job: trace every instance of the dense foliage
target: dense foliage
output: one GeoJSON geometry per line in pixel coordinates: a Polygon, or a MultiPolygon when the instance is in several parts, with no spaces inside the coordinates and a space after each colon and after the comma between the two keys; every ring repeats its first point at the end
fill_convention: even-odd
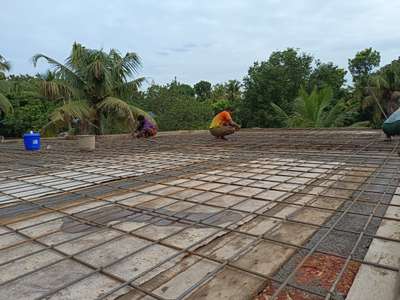
{"type": "Polygon", "coordinates": [[[341,100],[328,109],[329,105],[331,105],[333,98],[333,90],[329,87],[325,87],[321,89],[316,88],[310,93],[303,89],[300,90],[299,97],[294,100],[294,114],[289,115],[281,108],[272,102],[272,106],[278,117],[282,119],[285,125],[289,127],[297,127],[316,128],[331,127],[339,125],[338,123],[339,117],[344,110],[344,106],[341,100]]]}
{"type": "Polygon", "coordinates": [[[281,52],[273,52],[267,61],[261,62],[257,62],[249,69],[248,74],[244,79],[244,95],[243,102],[241,106],[241,121],[244,127],[280,127],[284,124],[274,112],[270,103],[274,103],[280,107],[288,113],[291,113],[293,109],[293,101],[298,95],[299,90],[308,80],[312,70],[312,64],[313,58],[307,54],[298,53],[298,51],[291,48],[281,52]]]}
{"type": "Polygon", "coordinates": [[[187,85],[173,81],[173,82],[164,86],[154,85],[148,88],[147,92],[143,93],[136,101],[139,106],[155,115],[155,118],[161,130],[197,129],[205,129],[212,116],[212,108],[208,101],[200,101],[192,94],[188,94],[188,90],[187,85]]]}
{"type": "Polygon", "coordinates": [[[3,114],[0,120],[0,135],[12,137],[22,136],[25,131],[32,130],[39,131],[44,125],[48,123],[49,114],[55,107],[55,103],[41,96],[38,91],[40,81],[35,77],[26,75],[20,76],[15,76],[11,75],[7,79],[3,81],[0,87],[1,91],[9,101],[13,108],[13,113],[3,114]]]}
{"type": "Polygon", "coordinates": [[[10,113],[14,110],[13,109],[12,105],[6,95],[4,95],[4,91],[7,91],[7,83],[4,82],[5,76],[5,72],[6,72],[10,70],[10,64],[4,57],[0,55],[0,83],[2,85],[2,89],[0,85],[0,113],[1,115],[5,115],[10,113]]]}
{"type": "Polygon", "coordinates": [[[21,76],[9,75],[12,64],[0,55],[0,136],[20,136],[26,131],[46,128],[47,135],[74,129],[74,120],[79,120],[79,129],[95,129],[96,133],[109,133],[130,132],[138,114],[145,114],[146,110],[157,122],[160,130],[203,129],[207,127],[213,115],[227,107],[233,107],[235,111],[234,117],[244,127],[315,127],[368,126],[379,128],[386,117],[400,106],[400,58],[380,68],[380,53],[370,48],[358,52],[349,61],[348,70],[352,77],[352,85],[346,85],[346,70],[330,62],[322,62],[309,54],[293,48],[273,52],[265,61],[254,62],[243,81],[233,80],[213,85],[209,81],[202,80],[192,86],[175,80],[165,85],[152,84],[145,89],[139,89],[144,78],[132,78],[139,70],[141,63],[138,56],[133,52],[122,55],[116,50],[108,51],[88,49],[79,44],[74,44],[71,54],[63,64],[45,55],[39,54],[34,57],[34,62],[43,59],[49,63],[53,70],[34,76],[21,76]]]}

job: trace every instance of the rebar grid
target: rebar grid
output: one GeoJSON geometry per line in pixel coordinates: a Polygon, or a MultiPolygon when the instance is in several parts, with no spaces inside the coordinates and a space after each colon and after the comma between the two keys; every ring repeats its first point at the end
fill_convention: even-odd
{"type": "MultiPolygon", "coordinates": [[[[139,162],[143,170],[148,166],[152,175],[148,178],[143,176],[135,177],[135,186],[113,184],[126,177],[118,176],[107,181],[94,184],[90,181],[80,180],[89,185],[109,188],[109,195],[92,196],[85,189],[75,190],[55,189],[60,193],[85,198],[84,204],[102,202],[98,206],[71,214],[68,209],[78,208],[83,204],[71,202],[65,207],[42,204],[40,200],[13,196],[9,189],[0,189],[1,194],[13,197],[17,202],[6,205],[10,210],[10,205],[29,204],[41,209],[39,217],[51,213],[62,214],[46,221],[15,228],[18,223],[36,219],[37,215],[27,216],[14,220],[6,218],[3,224],[10,232],[0,233],[0,238],[12,233],[24,236],[27,240],[2,247],[0,251],[8,250],[30,242],[40,243],[43,249],[1,263],[0,267],[49,249],[59,252],[65,260],[74,260],[93,269],[90,273],[49,291],[39,297],[48,297],[99,272],[121,283],[99,298],[105,298],[128,286],[156,299],[165,299],[133,282],[184,253],[219,265],[214,270],[186,289],[177,298],[186,297],[212,280],[227,267],[232,269],[278,283],[280,287],[274,297],[287,285],[321,297],[327,297],[332,294],[342,275],[348,261],[352,260],[365,264],[370,264],[386,270],[397,271],[399,266],[389,266],[373,263],[351,257],[363,236],[399,242],[398,240],[365,232],[372,219],[400,221],[396,218],[384,217],[382,212],[378,213],[378,207],[399,207],[395,204],[383,203],[384,195],[394,195],[389,189],[397,187],[399,162],[395,154],[399,143],[381,145],[379,138],[376,134],[369,134],[366,138],[352,135],[341,139],[335,131],[291,131],[284,139],[274,133],[259,131],[244,134],[228,144],[215,143],[207,136],[199,135],[182,137],[174,137],[175,143],[160,137],[159,142],[145,141],[139,144],[126,141],[119,142],[121,150],[110,154],[112,146],[105,143],[93,154],[87,154],[79,159],[76,151],[60,142],[63,148],[62,154],[57,147],[39,154],[29,154],[8,145],[1,150],[0,171],[11,172],[18,166],[29,169],[36,165],[36,173],[43,175],[54,173],[53,167],[64,171],[63,163],[77,160],[80,166],[86,167],[114,155],[128,156],[152,145],[154,154],[158,151],[161,156],[167,151],[187,155],[200,154],[204,151],[219,156],[218,160],[211,160],[212,156],[189,163],[182,167],[172,168],[168,171],[157,169],[153,162],[139,162]],[[59,250],[58,246],[84,237],[96,235],[99,231],[88,232],[56,244],[47,245],[40,239],[61,233],[69,228],[79,227],[82,223],[116,231],[121,234],[114,239],[130,236],[150,241],[150,245],[158,245],[171,248],[177,252],[132,278],[119,277],[105,269],[141,251],[137,250],[98,268],[76,257],[84,252],[90,251],[114,240],[107,240],[72,255],[59,250]],[[334,255],[345,259],[346,263],[329,291],[321,294],[289,282],[301,264],[283,281],[277,280],[270,275],[242,267],[235,262],[263,241],[295,249],[334,255]],[[346,232],[358,235],[357,242],[348,256],[332,253],[277,239],[266,234],[253,234],[241,229],[243,220],[261,218],[279,221],[284,224],[292,224],[331,231],[346,232]],[[329,226],[309,221],[296,220],[290,217],[305,209],[314,209],[330,214],[337,213],[341,215],[351,214],[368,217],[362,231],[343,230],[335,227],[338,222],[329,226]],[[235,234],[251,239],[251,243],[227,259],[216,259],[210,254],[203,255],[200,251],[204,243],[218,233],[235,234]],[[277,185],[290,184],[292,179],[311,179],[296,174],[282,181],[269,179],[304,164],[312,160],[315,166],[302,174],[314,174],[310,181],[293,190],[282,189],[275,187],[259,188],[259,192],[252,195],[236,194],[244,188],[253,188],[254,181],[259,184],[270,182],[277,185]],[[217,230],[186,247],[173,245],[167,240],[190,228],[207,228],[217,230]],[[150,238],[138,232],[164,221],[172,222],[184,227],[159,239],[150,238]],[[38,236],[25,235],[23,231],[66,218],[74,219],[78,224],[57,229],[38,236]],[[100,208],[116,208],[129,213],[112,225],[101,221],[116,212],[106,212],[94,218],[85,216],[81,212],[95,212],[100,208]],[[129,232],[116,226],[139,219],[144,215],[151,216],[153,220],[129,232]],[[208,220],[227,212],[239,213],[240,218],[222,226],[208,220]],[[251,176],[241,177],[237,174],[223,175],[229,172],[239,172],[259,159],[267,158],[267,164],[256,168],[258,172],[244,171],[251,176]],[[321,196],[327,201],[335,199],[351,205],[344,209],[313,205],[321,196]],[[225,196],[242,197],[235,204],[224,206],[211,202],[225,196]],[[373,206],[371,213],[353,212],[349,210],[355,202],[373,206]],[[203,202],[194,201],[191,196],[183,197],[178,194],[185,192],[197,192],[194,197],[213,193],[212,197],[203,202]],[[213,213],[194,220],[190,215],[192,209],[214,209],[213,213]],[[235,207],[252,200],[263,201],[262,205],[251,211],[235,207]],[[273,210],[281,206],[297,208],[293,213],[283,216],[272,215],[273,210]],[[231,179],[229,192],[218,191],[222,186],[202,187],[206,184],[222,184],[225,177],[231,179]],[[287,193],[280,198],[268,199],[258,197],[266,191],[287,193]],[[378,202],[360,199],[364,193],[374,193],[382,196],[378,202]],[[159,197],[172,202],[154,208],[143,206],[150,204],[159,197]],[[135,205],[122,203],[146,195],[153,198],[135,205]],[[287,148],[283,151],[269,151],[265,153],[253,149],[271,148],[277,144],[287,148]],[[302,203],[291,202],[290,197],[299,197],[310,196],[312,200],[302,203]],[[345,196],[324,195],[333,189],[345,191],[345,196]],[[131,193],[128,197],[114,201],[109,199],[116,193],[120,195],[131,193]],[[185,209],[167,211],[176,204],[188,204],[185,209]],[[182,189],[163,196],[163,190],[176,187],[182,189]],[[315,139],[312,144],[302,149],[306,137],[315,139]],[[186,187],[181,185],[191,181],[201,182],[196,186],[186,187]],[[320,193],[310,193],[307,189],[324,188],[320,193]],[[327,153],[317,154],[312,149],[324,148],[327,153]],[[364,173],[347,179],[350,171],[364,173]],[[44,162],[52,162],[51,168],[39,164],[44,162]],[[319,136],[330,141],[329,145],[318,139],[319,136]],[[25,160],[29,157],[41,159],[36,162],[25,160]],[[25,158],[9,161],[20,154],[25,158]],[[385,184],[375,184],[374,180],[383,180],[385,184]],[[348,184],[357,184],[355,188],[349,188],[348,184]],[[279,174],[268,174],[273,169],[279,174]],[[158,187],[148,191],[145,187],[158,187]],[[286,159],[296,158],[297,163],[286,159]],[[396,167],[388,167],[389,162],[396,167]],[[326,177],[337,176],[333,180],[326,177]],[[260,174],[269,176],[261,178],[260,174]]],[[[47,265],[0,284],[1,287],[45,269],[47,265]]],[[[78,171],[85,176],[99,175],[96,171],[88,172],[68,167],[70,171],[78,171]]],[[[169,158],[168,163],[173,165],[182,162],[178,159],[169,158]]],[[[113,166],[100,166],[108,170],[117,171],[113,166]]],[[[34,184],[42,188],[48,181],[34,184]]],[[[6,180],[15,180],[10,176],[1,176],[6,180]]],[[[65,178],[56,176],[50,182],[65,178]]],[[[26,183],[23,178],[17,178],[19,182],[26,183]]]]}

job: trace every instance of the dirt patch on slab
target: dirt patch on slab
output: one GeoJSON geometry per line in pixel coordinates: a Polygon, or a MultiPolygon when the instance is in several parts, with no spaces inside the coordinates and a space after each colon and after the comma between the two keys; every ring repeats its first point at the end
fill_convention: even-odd
{"type": "MultiPolygon", "coordinates": [[[[316,284],[328,290],[333,284],[336,278],[344,265],[345,261],[343,258],[329,255],[319,254],[314,254],[306,260],[306,261],[297,273],[295,280],[300,284],[305,285],[316,284]]],[[[356,274],[360,266],[360,262],[351,261],[347,267],[337,286],[337,291],[342,294],[347,294],[350,288],[356,274]]]]}
{"type": "MultiPolygon", "coordinates": [[[[307,289],[310,287],[316,287],[321,288],[327,291],[331,288],[341,270],[344,265],[345,261],[343,258],[318,253],[310,256],[296,273],[294,277],[294,286],[301,286],[307,289]]],[[[360,266],[360,263],[354,261],[350,261],[336,288],[337,292],[341,295],[347,295],[360,266]]],[[[323,299],[317,295],[305,292],[301,290],[293,288],[287,288],[279,294],[278,300],[306,300],[323,299]]],[[[268,299],[278,289],[278,284],[273,283],[269,283],[262,293],[255,300],[261,300],[268,299]]]]}

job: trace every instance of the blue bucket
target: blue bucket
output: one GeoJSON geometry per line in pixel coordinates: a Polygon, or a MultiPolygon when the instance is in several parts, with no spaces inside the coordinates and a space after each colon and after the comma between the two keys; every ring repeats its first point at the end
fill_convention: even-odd
{"type": "Polygon", "coordinates": [[[35,151],[40,150],[40,133],[35,133],[32,131],[29,133],[24,134],[23,138],[24,140],[25,149],[29,151],[35,151]]]}

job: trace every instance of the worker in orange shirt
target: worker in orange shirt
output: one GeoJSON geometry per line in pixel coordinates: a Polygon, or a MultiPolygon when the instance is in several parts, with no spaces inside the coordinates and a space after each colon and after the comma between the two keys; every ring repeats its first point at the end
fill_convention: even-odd
{"type": "Polygon", "coordinates": [[[226,140],[225,136],[232,134],[236,131],[240,130],[240,126],[232,120],[231,113],[233,113],[233,109],[231,108],[226,108],[225,110],[217,114],[213,119],[210,125],[209,129],[211,134],[217,138],[221,139],[226,140]]]}

